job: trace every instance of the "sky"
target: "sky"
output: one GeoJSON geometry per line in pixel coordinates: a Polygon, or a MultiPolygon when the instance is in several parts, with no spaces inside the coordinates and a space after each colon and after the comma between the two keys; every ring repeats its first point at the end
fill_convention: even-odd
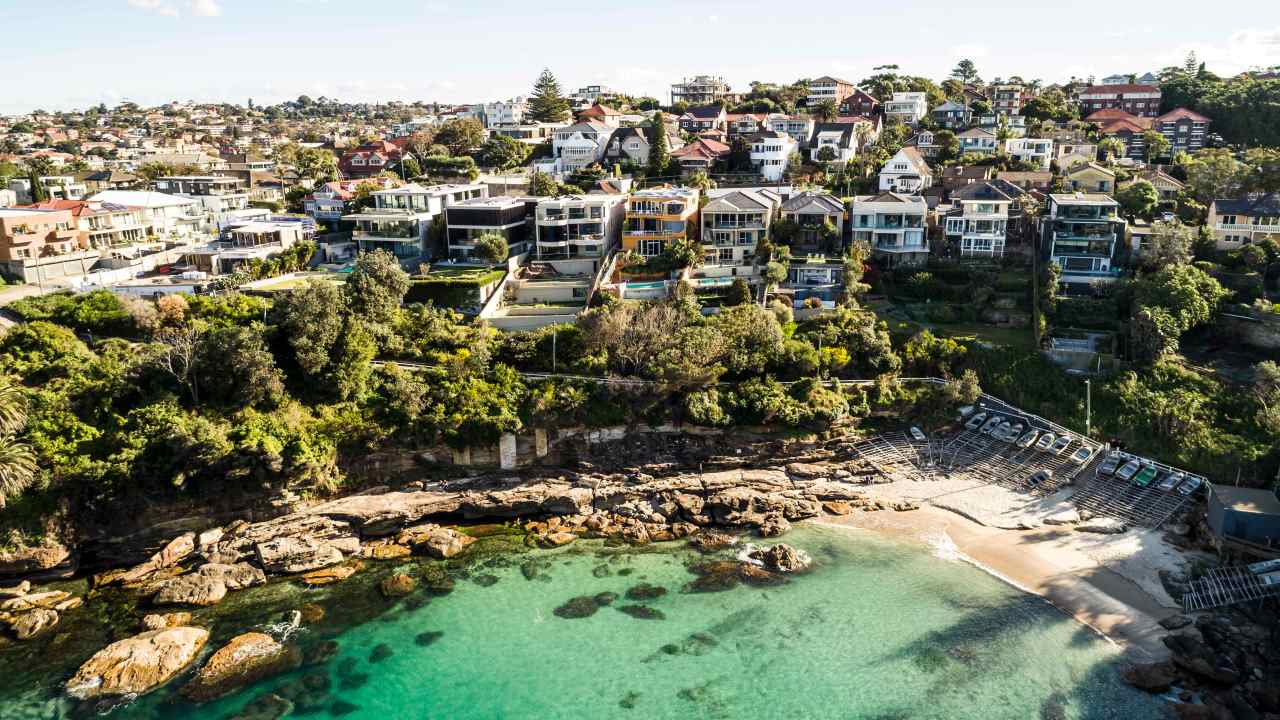
{"type": "Polygon", "coordinates": [[[642,3],[618,2],[447,0],[0,0],[0,66],[7,78],[0,93],[0,114],[73,109],[128,99],[146,105],[185,100],[269,104],[306,94],[352,101],[418,100],[457,103],[492,101],[527,93],[543,66],[552,69],[567,92],[591,83],[666,99],[671,82],[696,74],[723,75],[737,91],[753,80],[776,82],[830,75],[858,82],[880,64],[898,64],[901,72],[944,79],[959,58],[972,58],[984,79],[1016,75],[1052,82],[1122,73],[1141,73],[1181,62],[1192,50],[1218,74],[1280,64],[1280,8],[1274,0],[1164,0],[1155,12],[1146,4],[1077,0],[1072,4],[1011,2],[958,3],[953,0],[886,0],[874,3],[822,0],[797,3],[756,1],[652,0],[642,3]]]}

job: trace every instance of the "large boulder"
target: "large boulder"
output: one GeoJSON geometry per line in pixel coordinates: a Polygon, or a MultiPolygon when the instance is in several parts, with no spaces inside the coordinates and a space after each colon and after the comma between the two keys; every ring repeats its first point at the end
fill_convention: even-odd
{"type": "Polygon", "coordinates": [[[69,562],[71,558],[71,552],[67,547],[59,544],[51,544],[17,550],[9,552],[0,552],[0,577],[8,577],[42,573],[52,570],[69,562]]]}
{"type": "Polygon", "coordinates": [[[1136,664],[1123,669],[1120,676],[1128,684],[1134,687],[1153,694],[1161,694],[1167,692],[1176,679],[1174,668],[1168,663],[1156,663],[1136,664]]]}
{"type": "Polygon", "coordinates": [[[215,563],[207,563],[197,570],[198,575],[219,580],[231,591],[240,590],[266,583],[265,573],[260,569],[248,563],[225,564],[215,563]]]}
{"type": "Polygon", "coordinates": [[[418,552],[424,553],[436,559],[449,559],[459,554],[476,539],[454,529],[432,524],[428,524],[406,529],[397,536],[396,543],[411,547],[418,552]]]}
{"type": "Polygon", "coordinates": [[[275,538],[255,545],[258,564],[268,572],[275,574],[298,574],[340,563],[346,558],[341,550],[330,543],[307,537],[286,536],[275,538]]]}
{"type": "Polygon", "coordinates": [[[208,630],[186,626],[149,631],[113,643],[99,651],[83,664],[65,686],[69,696],[82,700],[145,694],[169,681],[192,662],[208,640],[208,630]]]}
{"type": "Polygon", "coordinates": [[[766,569],[776,572],[785,573],[791,573],[800,572],[807,569],[811,563],[810,557],[804,552],[785,544],[779,544],[766,549],[758,549],[751,552],[750,557],[761,562],[766,569]]]}
{"type": "Polygon", "coordinates": [[[385,597],[390,598],[397,598],[406,596],[414,592],[417,587],[417,582],[413,577],[403,573],[396,573],[382,579],[379,584],[380,590],[385,597]]]}
{"type": "Polygon", "coordinates": [[[162,548],[145,561],[130,568],[105,572],[95,577],[95,586],[116,585],[135,586],[154,579],[164,570],[172,568],[193,553],[196,548],[196,537],[194,533],[184,533],[170,541],[162,548]]]}
{"type": "Polygon", "coordinates": [[[196,573],[183,576],[165,582],[153,599],[154,605],[185,605],[208,606],[215,605],[225,597],[229,589],[220,577],[196,573]]]}
{"type": "Polygon", "coordinates": [[[147,630],[158,630],[173,627],[178,627],[187,625],[193,620],[192,613],[188,612],[172,612],[174,613],[152,614],[148,614],[143,617],[142,622],[143,627],[147,630]]]}
{"type": "Polygon", "coordinates": [[[29,611],[13,617],[9,622],[10,628],[18,640],[27,640],[56,625],[59,619],[58,611],[44,608],[35,608],[29,611]]]}
{"type": "Polygon", "coordinates": [[[300,580],[305,584],[311,586],[318,586],[327,585],[343,581],[363,568],[363,563],[356,561],[312,571],[303,575],[300,580]]]}
{"type": "Polygon", "coordinates": [[[301,651],[295,646],[282,644],[270,636],[262,633],[250,632],[236,637],[215,652],[187,685],[182,688],[181,694],[189,700],[199,703],[208,702],[232,693],[259,680],[296,669],[302,662],[301,651]]]}

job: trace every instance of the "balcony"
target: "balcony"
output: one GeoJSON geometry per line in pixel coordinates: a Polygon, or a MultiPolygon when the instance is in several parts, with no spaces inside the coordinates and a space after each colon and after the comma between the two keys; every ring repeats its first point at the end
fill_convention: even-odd
{"type": "Polygon", "coordinates": [[[684,236],[684,230],[625,230],[623,236],[633,238],[667,238],[679,236],[684,236]]]}
{"type": "Polygon", "coordinates": [[[1261,224],[1242,224],[1238,223],[1230,224],[1220,222],[1215,225],[1216,229],[1225,230],[1251,232],[1280,233],[1280,224],[1263,225],[1261,224]]]}
{"type": "Polygon", "coordinates": [[[359,229],[352,232],[353,238],[377,239],[412,240],[417,241],[420,237],[415,231],[409,230],[386,229],[376,230],[361,230],[359,229]]]}

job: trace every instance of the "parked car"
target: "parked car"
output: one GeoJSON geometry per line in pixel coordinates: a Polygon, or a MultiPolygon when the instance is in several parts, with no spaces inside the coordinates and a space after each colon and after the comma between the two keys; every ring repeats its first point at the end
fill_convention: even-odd
{"type": "Polygon", "coordinates": [[[910,426],[909,432],[912,439],[918,442],[927,442],[927,437],[917,426],[910,426]]]}
{"type": "Polygon", "coordinates": [[[1158,489],[1167,492],[1174,490],[1186,478],[1185,473],[1178,471],[1167,473],[1157,484],[1158,489]]]}
{"type": "Polygon", "coordinates": [[[1202,486],[1203,482],[1202,478],[1191,476],[1186,479],[1182,484],[1177,487],[1177,492],[1185,496],[1191,496],[1202,486]]]}
{"type": "Polygon", "coordinates": [[[1141,464],[1136,460],[1129,460],[1116,471],[1115,476],[1119,479],[1127,482],[1134,477],[1141,468],[1141,464]]]}
{"type": "Polygon", "coordinates": [[[984,412],[979,412],[979,413],[970,418],[965,424],[966,429],[973,431],[978,429],[986,422],[988,415],[984,412]]]}
{"type": "Polygon", "coordinates": [[[980,430],[981,434],[989,435],[998,427],[1003,420],[1002,416],[994,416],[985,423],[980,430]]]}
{"type": "Polygon", "coordinates": [[[1133,478],[1134,483],[1142,487],[1149,486],[1159,472],[1153,465],[1145,465],[1133,478]]]}
{"type": "Polygon", "coordinates": [[[1057,438],[1051,448],[1052,454],[1059,455],[1063,453],[1072,442],[1072,438],[1068,435],[1064,435],[1058,438],[1057,438]]]}
{"type": "Polygon", "coordinates": [[[1030,429],[1023,434],[1017,439],[1016,444],[1018,447],[1027,448],[1034,444],[1039,435],[1039,431],[1034,429],[1030,429]]]}
{"type": "Polygon", "coordinates": [[[1070,456],[1070,461],[1076,464],[1084,465],[1089,460],[1093,453],[1089,447],[1085,446],[1078,449],[1070,456]]]}
{"type": "Polygon", "coordinates": [[[1035,449],[1039,451],[1048,451],[1052,446],[1056,438],[1054,434],[1050,432],[1046,432],[1041,435],[1039,439],[1035,444],[1035,449]]]}
{"type": "Polygon", "coordinates": [[[1113,451],[1108,454],[1096,471],[1099,476],[1110,476],[1115,474],[1117,469],[1120,465],[1123,457],[1118,453],[1113,451]]]}
{"type": "Polygon", "coordinates": [[[1027,481],[1028,487],[1035,487],[1050,480],[1052,476],[1052,472],[1048,470],[1040,470],[1030,476],[1027,481]]]}

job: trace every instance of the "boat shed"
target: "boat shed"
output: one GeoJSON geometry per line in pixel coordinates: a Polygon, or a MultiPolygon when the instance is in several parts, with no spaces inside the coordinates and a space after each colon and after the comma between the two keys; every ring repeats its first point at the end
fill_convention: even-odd
{"type": "Polygon", "coordinates": [[[1280,501],[1272,490],[1242,488],[1226,485],[1209,484],[1207,515],[1207,523],[1218,541],[1240,541],[1255,545],[1280,548],[1280,501]]]}

